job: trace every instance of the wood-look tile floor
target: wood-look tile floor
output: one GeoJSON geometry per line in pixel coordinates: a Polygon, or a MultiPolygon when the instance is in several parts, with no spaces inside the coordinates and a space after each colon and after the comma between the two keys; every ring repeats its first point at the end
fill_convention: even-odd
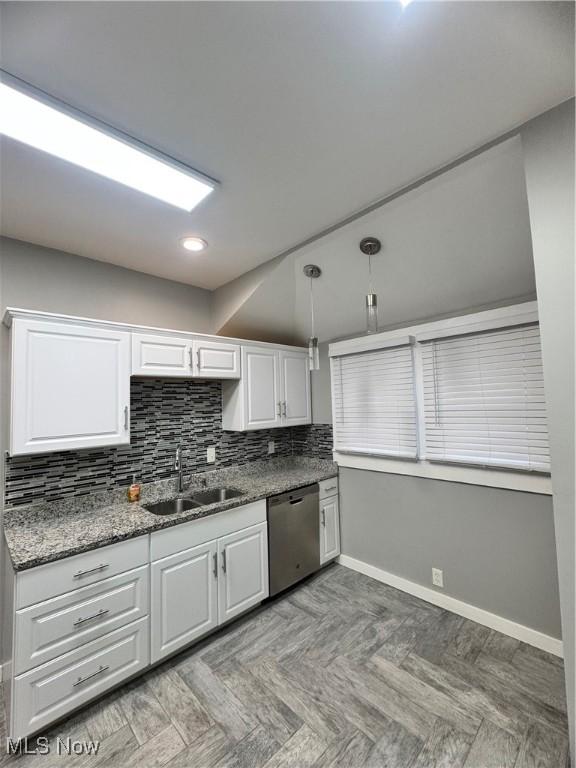
{"type": "Polygon", "coordinates": [[[562,662],[556,658],[340,566],[332,566],[305,583],[59,724],[49,736],[102,742],[97,756],[2,756],[0,764],[23,768],[32,762],[44,767],[69,761],[81,767],[198,768],[221,766],[228,768],[460,768],[565,768],[569,763],[562,662]]]}

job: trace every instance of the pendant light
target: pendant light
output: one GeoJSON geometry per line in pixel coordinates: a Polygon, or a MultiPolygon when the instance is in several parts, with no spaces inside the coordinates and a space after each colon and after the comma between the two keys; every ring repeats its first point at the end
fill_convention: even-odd
{"type": "Polygon", "coordinates": [[[305,275],[310,281],[310,302],[311,324],[311,334],[308,341],[308,350],[310,370],[319,370],[320,366],[319,356],[318,339],[315,334],[314,300],[313,291],[313,280],[321,276],[321,269],[316,265],[310,264],[303,267],[303,271],[305,275]]]}
{"type": "Polygon", "coordinates": [[[381,241],[374,237],[365,237],[360,242],[359,246],[362,253],[368,255],[368,271],[369,275],[368,288],[368,292],[366,296],[366,330],[367,334],[378,333],[378,318],[377,295],[373,290],[372,277],[372,265],[371,260],[373,255],[377,254],[381,249],[381,241]]]}

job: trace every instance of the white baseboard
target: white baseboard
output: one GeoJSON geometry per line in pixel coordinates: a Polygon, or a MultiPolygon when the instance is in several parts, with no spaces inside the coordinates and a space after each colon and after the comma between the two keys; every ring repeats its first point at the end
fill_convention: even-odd
{"type": "Polygon", "coordinates": [[[530,628],[419,584],[387,572],[377,567],[351,557],[347,555],[342,555],[337,559],[340,564],[421,599],[533,646],[559,657],[563,657],[563,648],[562,641],[530,628]]]}

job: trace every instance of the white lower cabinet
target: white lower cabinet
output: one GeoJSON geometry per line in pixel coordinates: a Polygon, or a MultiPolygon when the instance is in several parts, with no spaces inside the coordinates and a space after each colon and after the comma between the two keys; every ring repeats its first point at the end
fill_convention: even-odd
{"type": "Polygon", "coordinates": [[[339,509],[338,496],[336,495],[320,500],[320,561],[322,565],[340,555],[340,542],[339,509]]]}
{"type": "Polygon", "coordinates": [[[11,575],[5,586],[5,605],[10,605],[4,629],[9,642],[4,690],[11,738],[21,738],[37,732],[103,693],[261,602],[269,595],[266,504],[263,500],[122,542],[11,575]]]}
{"type": "Polygon", "coordinates": [[[148,666],[149,662],[149,641],[148,618],[146,617],[117,630],[15,678],[13,682],[13,718],[11,737],[16,738],[35,732],[148,666]]]}
{"type": "Polygon", "coordinates": [[[147,615],[149,602],[148,585],[148,564],[97,583],[16,611],[16,637],[14,659],[15,674],[18,674],[55,658],[88,642],[147,615]]]}
{"type": "Polygon", "coordinates": [[[218,542],[218,558],[221,569],[219,578],[218,605],[219,622],[224,623],[259,603],[268,596],[268,576],[267,523],[264,522],[221,538],[218,542]]]}
{"type": "Polygon", "coordinates": [[[188,549],[153,563],[151,568],[152,586],[152,602],[151,651],[152,663],[205,634],[218,625],[218,579],[217,558],[218,548],[216,540],[188,549]]]}
{"type": "Polygon", "coordinates": [[[266,505],[264,501],[248,505],[182,526],[178,538],[172,536],[176,528],[152,534],[151,551],[168,555],[152,562],[151,571],[152,584],[151,591],[152,661],[156,662],[258,604],[268,596],[268,563],[266,505]],[[168,547],[172,549],[172,554],[167,554],[168,547]],[[188,544],[196,545],[181,549],[188,544]]]}

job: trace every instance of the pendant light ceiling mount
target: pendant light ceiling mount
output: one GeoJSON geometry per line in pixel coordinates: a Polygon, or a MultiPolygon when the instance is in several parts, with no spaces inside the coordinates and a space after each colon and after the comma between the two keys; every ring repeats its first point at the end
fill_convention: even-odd
{"type": "Polygon", "coordinates": [[[363,238],[360,242],[359,246],[362,253],[369,256],[377,254],[381,249],[381,241],[375,237],[369,236],[363,238]]]}
{"type": "Polygon", "coordinates": [[[309,264],[303,267],[303,271],[306,277],[311,278],[317,278],[321,276],[322,272],[321,268],[313,264],[309,264]]]}

